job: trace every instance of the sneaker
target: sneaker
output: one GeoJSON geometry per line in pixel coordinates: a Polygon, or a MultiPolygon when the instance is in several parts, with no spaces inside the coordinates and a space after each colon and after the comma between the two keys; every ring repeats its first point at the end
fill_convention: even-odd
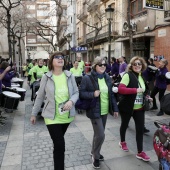
{"type": "Polygon", "coordinates": [[[165,114],[164,113],[163,111],[159,111],[157,114],[157,116],[161,116],[165,114]]]}
{"type": "Polygon", "coordinates": [[[94,159],[92,155],[92,162],[93,168],[98,169],[100,169],[100,164],[99,159],[94,159]]]}
{"type": "Polygon", "coordinates": [[[150,161],[150,157],[144,152],[142,150],[142,152],[137,154],[136,157],[136,158],[141,159],[144,161],[150,161]]]}
{"type": "MultiPolygon", "coordinates": [[[[104,161],[104,156],[100,154],[99,162],[100,161],[104,161]]],[[[92,156],[92,153],[89,154],[92,156]]]]}
{"type": "Polygon", "coordinates": [[[149,133],[151,131],[145,127],[144,128],[144,132],[142,133],[149,133]]]}
{"type": "Polygon", "coordinates": [[[127,146],[126,142],[119,142],[119,145],[122,150],[126,152],[130,151],[129,150],[127,146]]]}
{"type": "Polygon", "coordinates": [[[152,106],[154,107],[150,108],[150,110],[157,110],[159,108],[156,106],[152,106]]]}

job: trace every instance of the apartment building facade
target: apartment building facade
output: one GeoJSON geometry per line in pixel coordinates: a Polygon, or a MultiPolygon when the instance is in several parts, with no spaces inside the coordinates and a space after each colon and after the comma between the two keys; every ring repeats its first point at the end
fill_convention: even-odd
{"type": "Polygon", "coordinates": [[[93,57],[99,55],[104,57],[108,57],[108,44],[109,30],[108,25],[109,27],[108,21],[106,17],[105,9],[110,5],[114,9],[113,16],[111,23],[111,57],[117,57],[122,54],[121,43],[115,42],[116,37],[117,37],[122,34],[122,25],[124,18],[126,14],[126,10],[122,10],[123,6],[123,1],[121,0],[93,0],[89,1],[83,0],[78,0],[77,3],[77,36],[78,46],[85,46],[89,49],[86,53],[82,53],[83,56],[85,61],[93,61],[93,57]],[[94,53],[92,57],[91,53],[91,47],[94,42],[94,53]]]}
{"type": "MultiPolygon", "coordinates": [[[[130,4],[131,22],[131,23],[133,30],[133,51],[134,55],[138,55],[143,57],[147,60],[149,57],[154,58],[156,65],[161,58],[166,58],[169,62],[170,60],[170,52],[169,48],[170,34],[170,2],[162,0],[154,1],[149,1],[149,3],[145,0],[132,0],[130,4]]],[[[129,55],[130,57],[128,28],[126,25],[126,20],[123,24],[122,33],[122,37],[116,40],[117,42],[121,42],[122,43],[123,51],[123,55],[128,57],[129,55]]],[[[127,9],[127,5],[126,3],[126,7],[127,9]]]]}

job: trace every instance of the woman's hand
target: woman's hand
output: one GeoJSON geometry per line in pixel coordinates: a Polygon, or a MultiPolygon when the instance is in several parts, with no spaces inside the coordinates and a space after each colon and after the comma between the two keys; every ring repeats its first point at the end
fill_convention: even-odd
{"type": "Polygon", "coordinates": [[[63,108],[63,110],[70,110],[72,108],[73,104],[73,102],[69,100],[70,101],[66,102],[63,108]]]}
{"type": "Polygon", "coordinates": [[[94,93],[94,97],[98,97],[100,94],[100,90],[96,90],[94,93]]]}
{"type": "Polygon", "coordinates": [[[141,88],[137,88],[137,93],[141,93],[145,91],[141,88]]]}
{"type": "Polygon", "coordinates": [[[33,125],[36,123],[36,117],[35,116],[31,116],[30,120],[33,125]]]}
{"type": "Polygon", "coordinates": [[[114,112],[113,114],[114,118],[118,118],[118,114],[120,114],[118,112],[114,112]]]}

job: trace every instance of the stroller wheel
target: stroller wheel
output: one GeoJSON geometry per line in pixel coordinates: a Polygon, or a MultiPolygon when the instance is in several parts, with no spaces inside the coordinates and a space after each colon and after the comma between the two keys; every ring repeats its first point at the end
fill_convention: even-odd
{"type": "Polygon", "coordinates": [[[159,164],[159,170],[163,170],[163,168],[161,164],[159,164]]]}

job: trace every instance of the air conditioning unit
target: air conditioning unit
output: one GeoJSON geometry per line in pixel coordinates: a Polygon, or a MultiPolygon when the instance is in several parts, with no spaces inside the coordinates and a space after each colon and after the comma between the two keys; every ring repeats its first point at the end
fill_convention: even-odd
{"type": "MultiPolygon", "coordinates": [[[[125,32],[129,32],[129,25],[127,21],[125,21],[123,25],[123,31],[125,32]]],[[[137,25],[135,23],[131,23],[131,27],[133,32],[136,32],[137,30],[137,25]]]]}

